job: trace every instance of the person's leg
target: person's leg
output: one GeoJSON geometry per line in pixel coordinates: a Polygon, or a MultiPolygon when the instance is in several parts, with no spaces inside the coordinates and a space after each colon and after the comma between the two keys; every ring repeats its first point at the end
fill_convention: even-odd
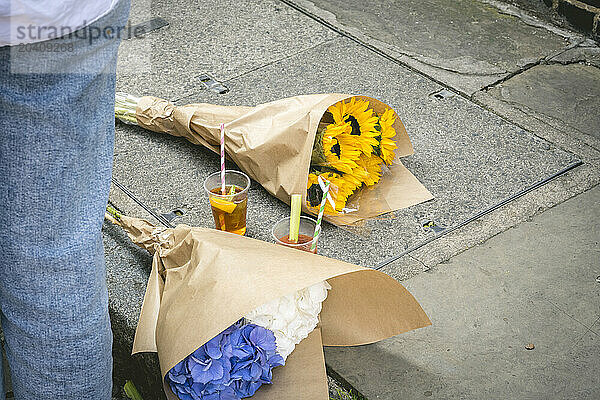
{"type": "MultiPolygon", "coordinates": [[[[0,400],[5,400],[5,391],[4,382],[5,376],[4,378],[3,363],[3,359],[1,363],[0,361],[0,400]]],[[[1,347],[0,349],[0,353],[2,351],[1,347]]],[[[2,355],[3,354],[0,354],[0,359],[2,355]]]]}
{"type": "MultiPolygon", "coordinates": [[[[101,228],[110,182],[113,150],[115,74],[118,39],[89,41],[72,37],[45,42],[65,45],[43,55],[12,54],[9,48],[0,48],[0,224],[0,240],[3,258],[0,267],[0,306],[15,399],[110,399],[112,376],[112,336],[110,328],[101,228]],[[39,73],[20,73],[30,67],[39,73]],[[44,68],[59,73],[43,73],[44,68]]],[[[126,22],[129,3],[122,0],[114,10],[93,25],[123,26],[126,22]]]]}

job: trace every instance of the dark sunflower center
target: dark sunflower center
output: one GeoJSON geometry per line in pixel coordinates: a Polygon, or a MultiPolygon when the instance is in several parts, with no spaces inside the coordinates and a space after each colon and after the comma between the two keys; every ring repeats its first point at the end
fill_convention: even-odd
{"type": "Polygon", "coordinates": [[[361,133],[360,129],[360,125],[356,118],[353,116],[351,115],[346,118],[345,122],[350,122],[351,128],[351,134],[354,135],[360,135],[361,133]]]}
{"type": "Polygon", "coordinates": [[[307,200],[310,206],[313,207],[320,205],[320,201],[322,196],[322,190],[318,184],[313,184],[308,188],[307,193],[307,200]]]}
{"type": "Polygon", "coordinates": [[[341,148],[338,140],[336,138],[336,144],[333,145],[331,149],[331,152],[337,156],[339,159],[341,156],[341,148]]]}

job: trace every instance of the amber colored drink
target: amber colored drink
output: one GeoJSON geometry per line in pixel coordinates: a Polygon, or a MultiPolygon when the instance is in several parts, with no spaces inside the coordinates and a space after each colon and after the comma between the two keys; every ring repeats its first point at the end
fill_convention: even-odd
{"type": "Polygon", "coordinates": [[[286,235],[280,238],[278,238],[282,245],[289,247],[295,248],[301,250],[314,253],[315,255],[317,252],[317,248],[311,251],[311,248],[313,237],[299,233],[297,242],[293,242],[289,240],[289,235],[286,235]]]}
{"type": "Polygon", "coordinates": [[[227,195],[222,195],[220,186],[209,191],[216,196],[210,196],[210,200],[211,208],[215,223],[217,229],[241,235],[245,235],[246,229],[247,201],[247,191],[238,186],[232,185],[226,185],[226,191],[227,195]]]}

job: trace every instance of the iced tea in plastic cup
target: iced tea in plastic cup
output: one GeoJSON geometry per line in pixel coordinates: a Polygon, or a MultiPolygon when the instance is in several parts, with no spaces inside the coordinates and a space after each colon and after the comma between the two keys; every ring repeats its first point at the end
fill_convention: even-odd
{"type": "Polygon", "coordinates": [[[311,247],[315,238],[313,238],[316,225],[316,220],[309,217],[301,216],[300,219],[300,226],[298,238],[298,242],[294,243],[289,240],[290,217],[287,217],[280,220],[272,227],[272,234],[273,238],[277,244],[317,254],[317,248],[311,251],[311,247]]]}
{"type": "Polygon", "coordinates": [[[246,233],[247,200],[250,183],[249,177],[240,171],[230,170],[225,170],[225,183],[226,181],[225,193],[222,193],[220,171],[214,173],[208,176],[204,183],[204,188],[208,194],[216,229],[242,235],[246,233]]]}

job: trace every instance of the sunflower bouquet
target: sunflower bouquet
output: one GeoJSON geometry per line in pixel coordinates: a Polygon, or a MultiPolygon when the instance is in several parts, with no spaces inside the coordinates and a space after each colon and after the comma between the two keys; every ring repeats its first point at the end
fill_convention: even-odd
{"type": "Polygon", "coordinates": [[[330,216],[357,210],[346,206],[351,195],[359,191],[363,187],[371,187],[378,183],[386,169],[396,158],[395,151],[398,147],[393,139],[396,135],[394,124],[396,117],[393,110],[389,108],[381,113],[376,113],[369,105],[369,101],[351,98],[347,101],[343,100],[329,107],[318,126],[312,153],[307,185],[307,203],[310,208],[318,207],[323,194],[322,181],[327,179],[336,190],[332,190],[331,201],[325,205],[325,212],[330,216]]]}
{"type": "Polygon", "coordinates": [[[192,143],[204,146],[220,154],[220,124],[225,126],[225,151],[237,166],[277,198],[289,204],[292,194],[303,194],[303,211],[316,214],[327,180],[330,188],[325,214],[328,221],[338,225],[347,225],[432,199],[431,194],[402,164],[397,158],[413,154],[412,144],[401,121],[391,107],[376,99],[364,96],[333,93],[295,96],[253,106],[226,106],[202,103],[177,106],[165,100],[151,96],[139,97],[117,93],[115,114],[118,119],[129,124],[136,124],[147,129],[185,138],[192,143]]]}

